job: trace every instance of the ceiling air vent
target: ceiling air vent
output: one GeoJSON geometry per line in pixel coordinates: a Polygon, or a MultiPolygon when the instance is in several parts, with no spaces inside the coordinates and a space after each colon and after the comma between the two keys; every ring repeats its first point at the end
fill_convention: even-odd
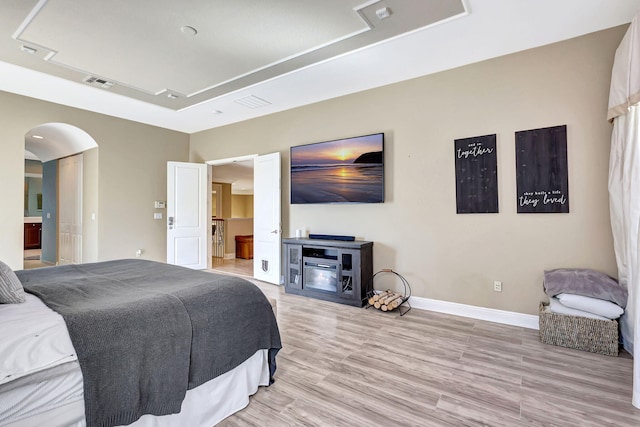
{"type": "Polygon", "coordinates": [[[246,97],[240,98],[235,100],[235,102],[246,107],[254,109],[272,104],[270,102],[256,96],[251,95],[246,97]]]}
{"type": "Polygon", "coordinates": [[[88,76],[82,80],[84,82],[90,85],[102,88],[107,89],[111,88],[115,83],[104,79],[99,77],[92,76],[88,76]]]}

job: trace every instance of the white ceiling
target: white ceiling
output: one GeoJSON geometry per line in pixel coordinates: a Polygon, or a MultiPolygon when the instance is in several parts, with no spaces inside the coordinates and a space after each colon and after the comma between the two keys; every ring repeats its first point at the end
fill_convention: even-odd
{"type": "Polygon", "coordinates": [[[241,195],[249,195],[253,194],[254,180],[254,160],[252,160],[237,161],[224,164],[218,164],[213,166],[212,171],[212,181],[216,183],[224,183],[231,184],[232,194],[241,195]]]}
{"type": "Polygon", "coordinates": [[[4,12],[0,21],[10,36],[0,40],[0,48],[6,61],[78,82],[85,82],[109,91],[175,110],[180,110],[247,86],[445,19],[465,13],[461,0],[378,0],[362,4],[364,0],[327,0],[317,1],[279,0],[140,0],[125,2],[61,0],[23,0],[4,12]],[[389,13],[389,20],[376,15],[383,12],[389,13]]]}
{"type": "Polygon", "coordinates": [[[639,5],[638,0],[386,0],[375,1],[347,0],[184,0],[180,2],[169,0],[0,0],[0,90],[19,94],[188,133],[192,133],[440,71],[605,29],[630,22],[639,5]],[[107,84],[82,82],[88,75],[113,83],[108,89],[99,87],[107,84]],[[376,12],[387,7],[391,15],[380,21],[376,12]],[[198,32],[191,36],[184,26],[190,26],[198,32]],[[23,52],[23,46],[37,50],[32,53],[23,52]]]}
{"type": "Polygon", "coordinates": [[[85,131],[74,126],[64,123],[45,123],[32,128],[25,136],[25,158],[44,162],[72,155],[94,148],[98,146],[95,140],[85,131]]]}

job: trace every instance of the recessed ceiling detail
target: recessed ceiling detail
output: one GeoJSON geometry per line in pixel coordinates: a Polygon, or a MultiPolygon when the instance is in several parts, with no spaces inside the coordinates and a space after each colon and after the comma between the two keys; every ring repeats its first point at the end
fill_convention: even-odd
{"type": "Polygon", "coordinates": [[[83,79],[83,82],[93,86],[98,87],[105,89],[109,89],[115,84],[112,82],[98,77],[92,76],[88,76],[83,79]]]}
{"type": "Polygon", "coordinates": [[[176,110],[180,110],[288,73],[466,13],[461,0],[319,0],[302,2],[293,0],[191,0],[184,2],[169,0],[137,0],[133,2],[116,2],[106,8],[101,0],[23,0],[12,5],[9,12],[0,17],[0,27],[5,32],[0,39],[0,60],[76,81],[82,81],[85,76],[99,76],[110,85],[98,87],[126,96],[176,110]],[[35,50],[32,55],[20,54],[19,49],[5,49],[11,43],[35,50]]]}
{"type": "Polygon", "coordinates": [[[240,98],[235,100],[235,102],[246,107],[254,109],[269,105],[272,103],[254,95],[251,95],[246,97],[240,98]]]}
{"type": "Polygon", "coordinates": [[[22,44],[21,49],[23,52],[31,54],[35,54],[37,51],[37,50],[28,46],[23,45],[22,44]]]}

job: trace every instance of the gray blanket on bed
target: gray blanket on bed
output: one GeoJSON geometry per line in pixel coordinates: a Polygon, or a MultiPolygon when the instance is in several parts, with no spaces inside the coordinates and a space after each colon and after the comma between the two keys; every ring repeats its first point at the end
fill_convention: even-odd
{"type": "Polygon", "coordinates": [[[255,285],[243,279],[193,270],[145,260],[122,260],[116,261],[16,271],[26,291],[35,294],[65,319],[84,376],[85,410],[88,427],[130,424],[144,414],[162,415],[179,412],[186,391],[235,368],[260,349],[269,349],[271,375],[275,370],[275,355],[281,344],[276,320],[268,300],[255,285]]]}

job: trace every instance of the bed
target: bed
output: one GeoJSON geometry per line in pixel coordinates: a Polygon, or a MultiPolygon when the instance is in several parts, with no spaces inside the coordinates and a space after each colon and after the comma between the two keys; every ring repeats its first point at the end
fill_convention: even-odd
{"type": "MultiPolygon", "coordinates": [[[[2,332],[0,343],[0,427],[46,426],[105,426],[132,425],[136,427],[189,426],[211,426],[247,405],[250,396],[261,386],[267,386],[274,380],[276,355],[281,346],[278,328],[271,304],[255,285],[243,279],[193,270],[145,260],[119,260],[105,262],[18,271],[14,275],[26,292],[21,303],[0,305],[0,321],[2,332]]],[[[11,274],[6,265],[0,271],[0,280],[11,274]]]]}

